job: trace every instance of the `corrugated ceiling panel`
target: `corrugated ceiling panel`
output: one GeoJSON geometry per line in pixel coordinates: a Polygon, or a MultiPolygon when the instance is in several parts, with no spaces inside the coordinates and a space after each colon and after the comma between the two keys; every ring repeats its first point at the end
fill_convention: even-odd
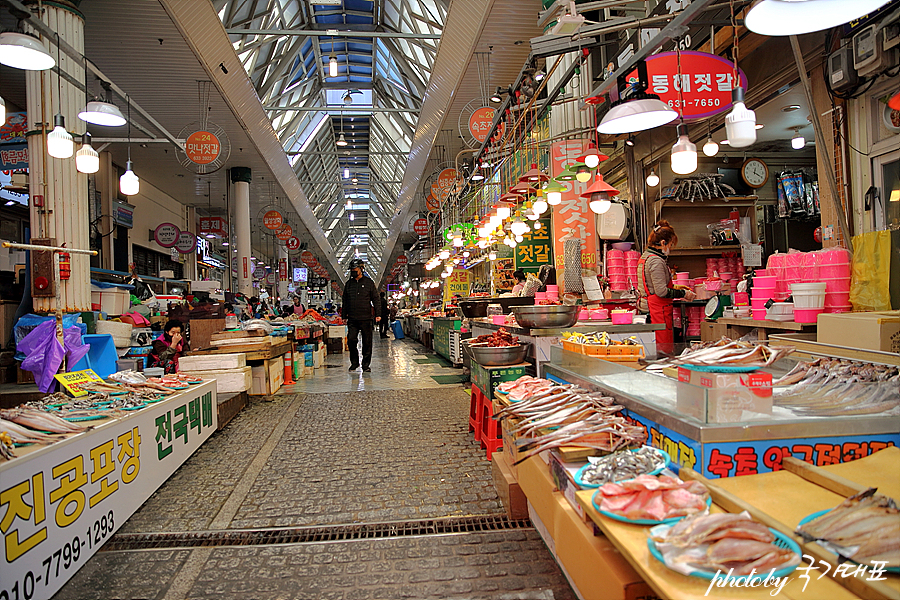
{"type": "Polygon", "coordinates": [[[375,281],[380,280],[386,269],[398,237],[418,188],[432,149],[457,88],[464,75],[470,58],[476,46],[495,0],[454,0],[451,4],[443,32],[432,75],[428,83],[400,192],[382,260],[375,281]]]}
{"type": "Polygon", "coordinates": [[[252,83],[243,68],[211,3],[192,0],[159,0],[201,61],[251,140],[269,167],[321,251],[320,259],[328,260],[334,276],[343,281],[346,277],[334,259],[334,252],[313,212],[261,103],[252,83]],[[226,75],[219,67],[220,62],[229,71],[226,75]]]}

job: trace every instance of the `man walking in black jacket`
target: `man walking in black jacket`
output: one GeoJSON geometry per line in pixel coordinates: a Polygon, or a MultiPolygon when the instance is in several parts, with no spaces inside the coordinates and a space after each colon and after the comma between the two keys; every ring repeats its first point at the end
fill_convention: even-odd
{"type": "Polygon", "coordinates": [[[379,297],[374,282],[363,273],[364,262],[360,259],[356,258],[350,261],[349,266],[351,276],[344,287],[342,299],[342,317],[347,321],[348,333],[347,341],[349,349],[351,365],[349,371],[356,371],[360,366],[357,346],[360,333],[362,334],[362,361],[361,365],[364,372],[370,372],[374,323],[381,320],[380,311],[381,307],[379,297]]]}
{"type": "Polygon", "coordinates": [[[379,329],[381,338],[388,338],[387,334],[389,326],[389,317],[388,304],[386,298],[386,294],[383,290],[380,294],[380,314],[381,320],[379,329]]]}

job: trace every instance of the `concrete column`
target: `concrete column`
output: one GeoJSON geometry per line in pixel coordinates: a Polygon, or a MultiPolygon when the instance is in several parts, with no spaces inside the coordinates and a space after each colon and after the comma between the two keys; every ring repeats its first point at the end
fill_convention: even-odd
{"type": "Polygon", "coordinates": [[[287,248],[281,242],[277,242],[277,257],[278,261],[277,266],[279,270],[277,288],[278,295],[283,299],[288,298],[288,284],[291,279],[291,274],[290,261],[287,248]]]}
{"type": "Polygon", "coordinates": [[[238,264],[238,282],[237,291],[242,293],[249,297],[254,295],[254,290],[252,284],[252,266],[250,262],[251,252],[250,197],[250,192],[249,188],[252,175],[250,167],[232,167],[231,172],[231,179],[234,186],[235,205],[234,209],[238,264]]]}
{"type": "MultiPolygon", "coordinates": [[[[88,176],[77,172],[74,156],[66,159],[53,158],[47,153],[46,136],[53,128],[53,117],[58,112],[64,116],[67,131],[75,135],[75,151],[80,147],[80,136],[86,129],[86,124],[78,119],[77,115],[86,103],[85,93],[64,79],[59,84],[55,71],[26,71],[27,110],[29,125],[29,169],[31,234],[33,238],[55,238],[57,246],[65,243],[69,248],[90,249],[89,232],[88,176]],[[43,206],[36,206],[36,196],[43,196],[43,206]]],[[[43,5],[42,20],[66,42],[80,52],[84,51],[84,18],[74,5],[65,0],[43,5]]],[[[59,296],[63,312],[90,311],[90,259],[89,255],[71,254],[71,278],[62,282],[59,296]]],[[[85,77],[83,64],[60,52],[58,68],[82,84],[85,77]]],[[[56,310],[56,298],[34,298],[34,310],[40,314],[56,310]]],[[[56,39],[41,38],[53,56],[57,56],[56,39]]]]}

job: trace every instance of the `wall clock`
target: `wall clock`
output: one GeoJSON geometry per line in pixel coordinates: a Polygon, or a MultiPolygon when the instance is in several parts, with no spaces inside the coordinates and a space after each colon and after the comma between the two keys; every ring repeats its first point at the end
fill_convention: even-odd
{"type": "Polygon", "coordinates": [[[748,158],[743,164],[741,168],[741,176],[744,182],[749,186],[756,189],[762,187],[769,180],[769,171],[767,165],[761,159],[755,158],[748,158]]]}

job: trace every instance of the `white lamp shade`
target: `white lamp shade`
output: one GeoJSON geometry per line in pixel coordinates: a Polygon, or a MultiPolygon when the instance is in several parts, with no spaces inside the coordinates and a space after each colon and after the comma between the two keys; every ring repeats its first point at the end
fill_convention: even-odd
{"type": "Polygon", "coordinates": [[[532,209],[536,215],[540,215],[548,210],[548,203],[541,199],[537,199],[533,204],[532,209]]]}
{"type": "Polygon", "coordinates": [[[53,157],[62,159],[69,158],[74,154],[74,143],[73,138],[62,125],[57,124],[53,130],[47,136],[47,144],[48,154],[53,157]]]}
{"type": "Polygon", "coordinates": [[[541,229],[542,225],[541,225],[540,221],[538,221],[534,223],[534,230],[538,230],[541,229]]]}
{"type": "Polygon", "coordinates": [[[329,77],[338,77],[338,64],[336,56],[332,55],[329,58],[329,77]]]}
{"type": "Polygon", "coordinates": [[[594,151],[585,155],[585,164],[588,168],[593,169],[597,167],[600,163],[600,159],[599,154],[594,151]]]}
{"type": "Polygon", "coordinates": [[[552,206],[560,205],[561,201],[561,192],[553,191],[547,193],[547,203],[552,206]]]}
{"type": "Polygon", "coordinates": [[[10,67],[26,70],[46,70],[55,66],[56,62],[41,41],[34,37],[23,33],[15,32],[0,33],[0,63],[10,67]]]}
{"type": "Polygon", "coordinates": [[[677,118],[678,113],[658,99],[647,98],[623,102],[611,108],[603,118],[597,128],[598,133],[612,135],[635,132],[650,129],[664,125],[677,118]]]}
{"type": "Polygon", "coordinates": [[[502,220],[508,218],[511,214],[511,207],[506,204],[502,204],[497,207],[497,216],[502,220]]]}
{"type": "Polygon", "coordinates": [[[492,214],[489,220],[490,224],[493,228],[497,228],[502,221],[502,219],[496,214],[492,214]]]}
{"type": "Polygon", "coordinates": [[[140,181],[137,175],[133,172],[131,161],[128,161],[126,171],[120,178],[120,190],[123,195],[129,196],[138,194],[140,189],[140,181]]]}
{"type": "Polygon", "coordinates": [[[123,126],[127,121],[119,109],[114,105],[106,102],[96,101],[90,101],[86,106],[77,116],[85,122],[105,126],[123,126]]]}
{"type": "Polygon", "coordinates": [[[745,25],[749,30],[761,35],[776,36],[797,35],[829,29],[856,19],[874,11],[887,4],[891,0],[756,0],[745,17],[745,25]]]}
{"type": "Polygon", "coordinates": [[[350,177],[350,175],[349,168],[345,168],[343,172],[343,177],[346,179],[350,177]]]}
{"type": "Polygon", "coordinates": [[[716,155],[719,149],[718,144],[710,138],[709,138],[702,148],[703,153],[708,157],[712,157],[716,155]]]}
{"type": "Polygon", "coordinates": [[[676,143],[672,148],[671,168],[674,173],[681,175],[685,175],[694,172],[697,168],[697,157],[696,146],[692,143],[687,135],[681,135],[676,143]]]}
{"type": "Polygon", "coordinates": [[[439,258],[443,260],[449,258],[450,252],[448,249],[442,249],[439,254],[439,258]]]}
{"type": "Polygon", "coordinates": [[[447,278],[449,275],[450,274],[446,271],[443,271],[441,274],[441,278],[447,278]]]}
{"type": "Polygon", "coordinates": [[[586,183],[586,182],[590,181],[593,176],[589,169],[585,166],[586,167],[581,167],[577,170],[576,175],[576,180],[582,183],[586,183]]]}
{"type": "Polygon", "coordinates": [[[735,148],[746,147],[755,143],[757,138],[755,112],[746,108],[743,102],[736,102],[733,107],[732,111],[726,116],[725,124],[728,141],[730,146],[735,148]]]}
{"type": "Polygon", "coordinates": [[[453,246],[456,247],[461,247],[464,245],[464,241],[462,237],[455,237],[453,240],[453,246]]]}
{"type": "Polygon", "coordinates": [[[348,144],[343,133],[340,133],[339,138],[336,143],[337,146],[347,146],[348,144]]]}
{"type": "Polygon", "coordinates": [[[651,172],[647,177],[646,182],[649,187],[655,187],[659,185],[660,181],[659,176],[652,169],[651,172]]]}
{"type": "Polygon", "coordinates": [[[524,237],[521,235],[516,235],[515,237],[515,241],[518,243],[520,243],[524,241],[524,237]]]}
{"type": "Polygon", "coordinates": [[[511,223],[510,229],[514,235],[522,235],[525,233],[527,233],[530,228],[525,222],[518,218],[511,223]]]}
{"type": "Polygon", "coordinates": [[[98,172],[100,164],[99,155],[89,144],[85,144],[77,151],[75,159],[77,170],[82,173],[89,174],[98,172]]]}

